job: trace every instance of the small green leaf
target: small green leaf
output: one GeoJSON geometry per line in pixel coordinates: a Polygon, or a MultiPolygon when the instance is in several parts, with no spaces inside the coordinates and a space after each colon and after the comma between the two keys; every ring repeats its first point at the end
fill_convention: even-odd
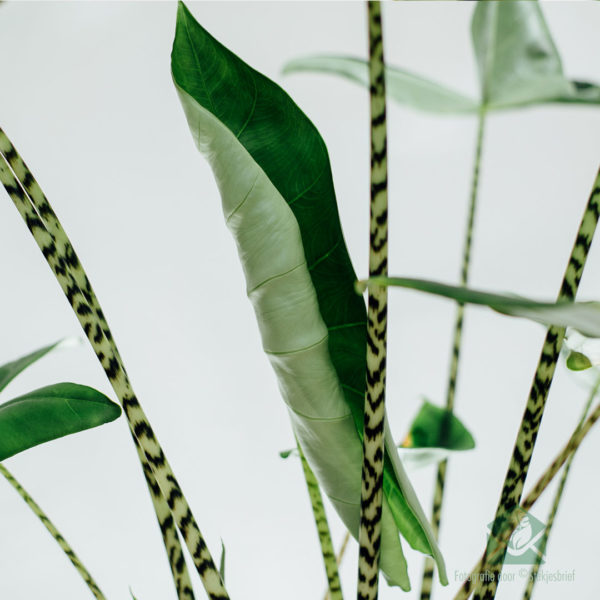
{"type": "Polygon", "coordinates": [[[130,586],[129,590],[132,600],[137,600],[137,599],[133,592],[131,587],[130,586]]]}
{"type": "Polygon", "coordinates": [[[292,448],[287,450],[281,451],[280,450],[279,455],[282,459],[286,459],[293,455],[297,455],[298,453],[297,448],[292,448]]]}
{"type": "MultiPolygon", "coordinates": [[[[425,112],[454,114],[452,113],[477,113],[479,105],[478,101],[435,82],[406,70],[395,67],[386,67],[386,88],[388,96],[397,102],[425,112]]],[[[296,73],[304,71],[335,74],[357,83],[367,88],[369,84],[368,67],[367,61],[359,58],[343,56],[309,56],[287,62],[283,69],[284,74],[296,73]]]]}
{"type": "Polygon", "coordinates": [[[77,338],[67,338],[44,347],[13,361],[0,366],[0,391],[2,391],[8,384],[12,380],[25,369],[51,351],[58,348],[77,343],[77,338]]]}
{"type": "Polygon", "coordinates": [[[226,551],[223,540],[221,540],[222,547],[221,550],[221,555],[219,569],[219,573],[224,584],[225,582],[225,567],[226,551]]]}
{"type": "Polygon", "coordinates": [[[588,357],[581,352],[571,351],[567,357],[566,364],[568,368],[574,371],[579,371],[587,369],[593,366],[588,357]]]}
{"type": "Polygon", "coordinates": [[[395,286],[413,289],[428,293],[453,299],[460,303],[466,303],[487,306],[500,313],[517,317],[526,318],[547,325],[554,325],[564,327],[571,327],[586,336],[596,338],[600,338],[600,302],[577,302],[561,301],[554,303],[537,302],[526,298],[484,292],[427,280],[394,277],[390,278],[376,277],[365,281],[358,281],[356,286],[357,291],[361,293],[368,286],[395,286]]]}
{"type": "Polygon", "coordinates": [[[472,435],[457,417],[447,409],[436,406],[426,400],[412,423],[407,441],[403,446],[410,448],[438,448],[450,450],[468,450],[475,448],[475,442],[472,435]]]}
{"type": "Polygon", "coordinates": [[[71,383],[60,383],[36,390],[0,405],[0,461],[39,444],[113,421],[121,414],[121,408],[101,393],[89,387],[71,383]]]}
{"type": "Polygon", "coordinates": [[[538,2],[478,2],[474,12],[471,27],[473,44],[479,75],[482,101],[485,106],[493,108],[516,106],[576,97],[576,88],[563,74],[561,60],[549,31],[538,2]]]}

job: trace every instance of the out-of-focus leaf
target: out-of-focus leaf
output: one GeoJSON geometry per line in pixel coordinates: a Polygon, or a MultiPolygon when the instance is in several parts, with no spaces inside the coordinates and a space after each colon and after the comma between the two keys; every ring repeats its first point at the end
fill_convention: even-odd
{"type": "MultiPolygon", "coordinates": [[[[507,109],[542,103],[600,104],[600,85],[585,81],[572,81],[565,77],[559,55],[550,34],[538,2],[493,2],[478,2],[473,15],[471,27],[474,50],[480,79],[481,99],[474,99],[425,77],[398,67],[386,66],[386,88],[389,97],[399,103],[421,111],[442,114],[470,114],[483,110],[507,109]]],[[[368,88],[368,62],[358,57],[317,55],[290,60],[283,68],[283,74],[303,72],[329,73],[340,76],[368,88]]]]}
{"type": "Polygon", "coordinates": [[[574,371],[579,371],[587,369],[593,366],[589,359],[582,353],[573,351],[569,353],[569,354],[566,360],[566,364],[568,368],[574,371]]]}
{"type": "Polygon", "coordinates": [[[77,344],[78,342],[77,338],[67,338],[39,349],[29,354],[10,362],[0,366],[0,391],[2,391],[8,384],[12,380],[25,369],[51,351],[55,349],[77,344]]]}
{"type": "Polygon", "coordinates": [[[279,452],[279,456],[283,459],[286,459],[293,455],[297,455],[298,453],[297,448],[293,448],[285,450],[279,452]]]}
{"type": "Polygon", "coordinates": [[[564,343],[569,352],[566,362],[568,368],[575,371],[579,371],[587,369],[594,366],[596,367],[600,366],[600,340],[582,335],[573,329],[569,328],[566,333],[564,343]]]}
{"type": "Polygon", "coordinates": [[[537,302],[526,298],[484,292],[422,279],[391,277],[392,278],[375,277],[366,281],[358,282],[356,287],[359,292],[364,291],[366,285],[373,286],[382,285],[403,287],[453,299],[460,303],[466,303],[487,306],[500,313],[517,317],[526,318],[547,325],[570,327],[589,337],[600,338],[600,302],[575,302],[561,301],[554,303],[537,302]]]}
{"type": "Polygon", "coordinates": [[[113,421],[121,414],[121,408],[101,393],[89,387],[71,383],[60,383],[36,390],[0,405],[0,461],[39,444],[113,421]]]}
{"type": "Polygon", "coordinates": [[[419,412],[413,421],[408,435],[403,447],[408,448],[437,448],[457,451],[473,449],[476,445],[472,435],[457,417],[445,408],[441,408],[429,402],[425,401],[419,412]]]}
{"type": "Polygon", "coordinates": [[[538,2],[478,2],[474,12],[471,27],[473,45],[478,68],[482,103],[488,108],[503,108],[577,97],[576,86],[564,77],[560,57],[550,34],[538,2]]]}
{"type": "MultiPolygon", "coordinates": [[[[478,111],[478,101],[431,80],[406,70],[394,67],[386,67],[386,90],[389,97],[397,102],[422,111],[437,113],[474,113],[478,111]]],[[[337,56],[310,56],[289,61],[284,67],[283,73],[288,74],[306,71],[335,74],[360,84],[364,87],[369,86],[368,64],[365,60],[353,57],[337,56]]]]}
{"type": "Polygon", "coordinates": [[[225,567],[226,551],[223,540],[221,540],[222,547],[221,550],[221,555],[219,569],[219,573],[224,584],[225,584],[225,567]]]}

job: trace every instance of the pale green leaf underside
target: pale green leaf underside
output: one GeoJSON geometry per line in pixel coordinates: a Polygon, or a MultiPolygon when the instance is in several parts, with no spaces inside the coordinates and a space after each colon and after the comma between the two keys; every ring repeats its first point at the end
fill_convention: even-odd
{"type": "MultiPolygon", "coordinates": [[[[553,303],[539,302],[520,297],[489,293],[427,280],[394,277],[388,278],[376,277],[367,281],[369,286],[385,285],[401,287],[420,291],[452,299],[458,302],[486,306],[502,314],[529,319],[545,325],[554,325],[564,327],[571,327],[586,336],[594,338],[600,337],[600,302],[570,302],[564,301],[553,303]]],[[[360,282],[357,286],[359,290],[363,289],[367,282],[360,282]]]]}
{"type": "MultiPolygon", "coordinates": [[[[600,104],[600,86],[590,82],[570,80],[564,75],[560,57],[552,39],[540,8],[537,2],[478,2],[474,12],[471,27],[473,45],[480,83],[480,99],[474,99],[430,79],[398,67],[386,66],[386,87],[389,98],[399,103],[421,111],[444,114],[464,114],[503,109],[508,109],[543,103],[563,103],[600,104]]],[[[340,76],[368,88],[368,61],[357,57],[329,55],[315,55],[290,60],[283,68],[283,74],[303,72],[327,73],[340,76]]]]}
{"type": "MultiPolygon", "coordinates": [[[[479,102],[447,87],[403,69],[387,66],[386,71],[386,88],[388,96],[395,101],[423,111],[437,113],[473,113],[478,111],[479,102]]],[[[368,87],[369,83],[368,70],[368,63],[364,59],[342,56],[311,56],[292,60],[284,66],[283,73],[287,74],[307,71],[334,74],[368,87]]]]}
{"type": "Polygon", "coordinates": [[[479,75],[482,103],[488,108],[507,108],[547,102],[579,102],[598,103],[600,90],[593,84],[576,84],[565,77],[560,57],[549,31],[538,2],[478,2],[474,12],[471,27],[473,45],[479,75]]]}
{"type": "MultiPolygon", "coordinates": [[[[317,479],[351,533],[358,535],[362,449],[353,419],[328,354],[327,329],[321,318],[315,291],[306,266],[300,232],[291,209],[263,171],[231,131],[183,90],[177,88],[195,142],[211,164],[221,196],[227,226],[234,235],[245,274],[249,298],[254,307],[264,349],[277,375],[280,389],[288,408],[294,432],[317,479]]],[[[382,570],[391,583],[409,589],[405,560],[389,505],[384,501],[383,514],[382,570]]],[[[428,543],[411,516],[405,534],[411,543],[420,546],[428,543]]]]}

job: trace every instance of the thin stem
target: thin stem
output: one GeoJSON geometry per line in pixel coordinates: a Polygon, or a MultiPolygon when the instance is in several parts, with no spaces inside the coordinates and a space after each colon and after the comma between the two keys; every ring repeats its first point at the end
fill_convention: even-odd
{"type": "MultiPolygon", "coordinates": [[[[549,536],[555,520],[558,509],[575,454],[575,449],[570,455],[565,464],[563,471],[545,527],[543,536],[539,546],[539,551],[536,556],[536,560],[531,569],[527,585],[523,596],[523,600],[530,600],[532,596],[533,590],[538,572],[541,565],[542,558],[545,553],[549,536]]],[[[584,424],[592,403],[600,388],[600,378],[594,386],[590,393],[579,422],[575,433],[579,432],[584,424]]]]}
{"type": "Polygon", "coordinates": [[[338,568],[331,537],[330,530],[325,511],[321,494],[317,480],[306,459],[300,445],[296,439],[296,441],[306,482],[316,525],[324,564],[328,583],[328,594],[331,600],[343,600],[343,596],[339,577],[338,568]]]}
{"type": "MultiPolygon", "coordinates": [[[[577,427],[564,447],[544,473],[520,505],[522,511],[529,511],[565,463],[577,450],[593,426],[600,418],[600,405],[598,405],[586,420],[581,427],[577,427]]],[[[473,583],[481,577],[489,576],[489,573],[483,573],[484,562],[486,558],[485,552],[477,565],[471,572],[461,588],[455,596],[453,600],[466,600],[474,592],[473,583]]],[[[505,527],[496,542],[496,554],[500,548],[505,548],[518,521],[505,527]]]]}
{"type": "Polygon", "coordinates": [[[53,235],[46,223],[55,216],[47,200],[37,185],[33,177],[4,133],[0,129],[0,179],[14,203],[55,275],[89,340],[122,406],[130,428],[143,452],[143,465],[145,476],[151,475],[155,478],[156,488],[152,490],[168,500],[171,518],[175,521],[187,545],[208,595],[211,599],[220,600],[228,598],[221,578],[183,493],[148,420],[135,394],[117,351],[110,330],[103,327],[104,318],[100,307],[94,305],[91,287],[66,235],[64,240],[53,235]],[[85,278],[85,282],[78,282],[78,267],[85,278]],[[41,194],[36,197],[37,207],[31,196],[38,189],[41,194]]]}
{"type": "MultiPolygon", "coordinates": [[[[345,555],[346,550],[350,539],[350,533],[347,529],[344,537],[336,558],[336,562],[339,568],[345,555]]],[[[324,600],[331,600],[329,594],[329,590],[327,590],[324,595],[324,600]]]]}
{"type": "MultiPolygon", "coordinates": [[[[479,179],[485,122],[485,111],[481,108],[478,118],[475,155],[473,163],[469,207],[465,232],[460,282],[463,287],[468,285],[472,242],[479,187],[479,179]]],[[[463,324],[464,320],[464,304],[460,303],[457,306],[446,398],[446,406],[449,417],[454,408],[454,402],[459,366],[463,324]]],[[[439,463],[436,475],[431,524],[435,535],[439,539],[439,533],[447,465],[447,459],[439,463]]],[[[435,564],[431,557],[426,557],[420,596],[421,600],[427,600],[431,598],[434,568],[435,564]]],[[[445,421],[449,424],[449,418],[445,421]]]]}
{"type": "MultiPolygon", "coordinates": [[[[123,366],[123,362],[91,284],[59,220],[26,164],[18,154],[4,133],[0,129],[0,146],[7,149],[6,157],[13,172],[21,183],[38,215],[42,217],[46,228],[54,239],[57,250],[63,258],[77,286],[83,291],[90,308],[108,341],[118,362],[123,366]]],[[[155,511],[179,600],[194,600],[194,596],[191,581],[176,527],[166,500],[162,494],[149,464],[145,464],[145,456],[132,430],[131,431],[132,439],[135,445],[155,511]]]]}
{"type": "Polygon", "coordinates": [[[0,472],[18,493],[35,514],[40,520],[64,552],[83,579],[96,599],[101,600],[106,600],[103,594],[91,575],[87,570],[71,547],[45,513],[2,463],[0,463],[0,472]]]}
{"type": "MultiPolygon", "coordinates": [[[[506,526],[508,520],[520,503],[524,484],[535,445],[548,394],[553,378],[564,335],[565,329],[553,326],[548,329],[521,424],[505,479],[484,558],[484,578],[476,583],[474,595],[475,600],[492,600],[495,596],[506,550],[505,544],[492,563],[486,555],[491,553],[494,545],[506,526]]],[[[591,194],[581,222],[558,296],[559,300],[574,300],[597,225],[600,211],[600,170],[596,176],[591,194]]]]}
{"type": "MultiPolygon", "coordinates": [[[[387,313],[387,287],[379,286],[369,290],[368,299],[367,351],[366,361],[367,377],[364,411],[363,462],[361,492],[361,516],[359,532],[358,600],[375,600],[378,595],[378,584],[383,491],[385,400],[387,313]]],[[[386,275],[388,262],[387,147],[384,57],[381,10],[380,1],[367,2],[369,41],[369,63],[371,130],[371,181],[369,276],[386,275]]]]}

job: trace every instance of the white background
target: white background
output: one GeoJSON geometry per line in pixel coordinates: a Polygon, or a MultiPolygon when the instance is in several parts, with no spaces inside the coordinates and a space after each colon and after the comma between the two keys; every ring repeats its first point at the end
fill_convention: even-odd
{"type": "MultiPolygon", "coordinates": [[[[227,583],[232,598],[315,599],[322,597],[325,579],[301,469],[296,459],[281,461],[277,452],[293,445],[287,416],[261,345],[232,239],[224,226],[218,194],[208,166],[195,149],[170,77],[169,63],[176,11],[175,3],[46,3],[8,3],[0,6],[0,123],[31,167],[61,219],[95,287],[137,391],[215,555],[223,538],[227,549],[227,583]]],[[[555,296],[600,157],[600,107],[548,106],[490,116],[486,138],[471,282],[474,287],[551,299],[555,296]]],[[[328,145],[346,240],[358,274],[366,275],[368,218],[368,106],[366,90],[332,77],[313,75],[280,76],[284,62],[300,55],[325,52],[366,56],[365,8],[361,3],[247,3],[194,3],[190,9],[209,31],[253,66],[283,85],[318,127],[328,145]]],[[[5,463],[58,525],[111,600],[127,599],[129,584],[139,600],[175,598],[158,530],[125,422],[120,421],[31,450],[5,463]]],[[[497,315],[484,309],[468,309],[456,411],[476,435],[478,450],[457,457],[450,466],[441,543],[452,585],[435,596],[450,599],[458,586],[454,571],[469,571],[484,547],[486,523],[492,519],[544,335],[542,326],[497,315]]],[[[391,272],[457,282],[476,125],[473,117],[437,117],[389,106],[391,272]]],[[[0,239],[2,274],[0,363],[68,335],[81,335],[78,323],[13,205],[6,196],[0,204],[0,239]]],[[[443,404],[454,308],[451,302],[395,290],[391,295],[389,343],[389,411],[396,436],[402,438],[424,395],[443,404]]],[[[476,96],[477,82],[468,32],[472,3],[388,3],[384,14],[387,60],[476,96]]],[[[0,481],[0,598],[10,600],[89,598],[90,593],[49,535],[9,485],[0,481]]],[[[575,571],[575,583],[539,584],[537,598],[596,598],[599,530],[597,515],[600,436],[596,430],[583,445],[574,465],[548,551],[547,570],[575,571]]],[[[600,81],[600,6],[596,3],[545,3],[544,11],[570,76],[600,81]]],[[[528,481],[532,484],[575,427],[586,394],[561,367],[553,387],[528,481]]],[[[115,397],[88,345],[52,354],[23,374],[2,394],[4,399],[49,383],[70,380],[94,386],[115,397]]],[[[600,247],[595,242],[581,288],[581,299],[600,298],[600,247]]],[[[355,595],[356,549],[354,542],[341,571],[347,598],[355,595]]],[[[429,511],[434,469],[414,473],[414,484],[429,511]]],[[[413,588],[418,588],[423,560],[408,550],[413,588]]],[[[522,583],[501,586],[498,599],[520,598],[522,583]]],[[[545,521],[551,492],[532,511],[545,521]]],[[[336,515],[330,517],[337,545],[344,534],[336,515]]],[[[403,596],[382,583],[381,599],[403,596]]]]}

